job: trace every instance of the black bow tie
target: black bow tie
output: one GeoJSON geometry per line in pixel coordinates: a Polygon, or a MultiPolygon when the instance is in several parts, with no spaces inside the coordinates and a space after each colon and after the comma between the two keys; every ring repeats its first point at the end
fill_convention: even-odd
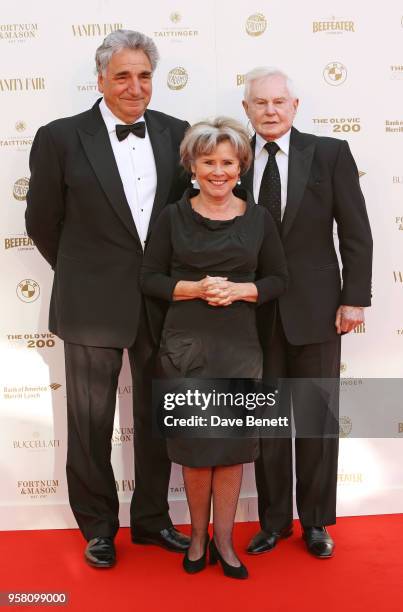
{"type": "Polygon", "coordinates": [[[126,125],[128,124],[118,125],[115,126],[116,134],[119,141],[123,140],[131,133],[140,138],[144,138],[146,133],[145,122],[143,121],[132,124],[126,125]]]}

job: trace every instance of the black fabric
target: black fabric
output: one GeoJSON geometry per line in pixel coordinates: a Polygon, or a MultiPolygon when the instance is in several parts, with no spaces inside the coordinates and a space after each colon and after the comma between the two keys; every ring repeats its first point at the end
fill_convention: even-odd
{"type": "Polygon", "coordinates": [[[271,142],[267,142],[264,148],[268,151],[268,158],[262,177],[258,200],[258,204],[267,208],[275,221],[280,232],[281,225],[281,180],[275,156],[279,149],[278,144],[273,141],[271,142]]]}
{"type": "MultiPolygon", "coordinates": [[[[290,276],[288,291],[279,298],[279,307],[285,333],[289,342],[296,345],[324,342],[336,338],[335,315],[339,304],[368,307],[371,303],[372,239],[364,198],[360,187],[358,171],[347,142],[333,138],[317,136],[300,132],[292,127],[290,139],[287,193],[287,202],[281,225],[281,236],[290,276]],[[334,223],[336,221],[342,265],[340,269],[334,243],[334,223]]],[[[253,166],[242,179],[243,186],[253,193],[253,166]]],[[[262,326],[265,320],[272,320],[272,305],[267,305],[262,312],[262,326]]],[[[263,341],[267,340],[263,331],[263,341]]],[[[265,332],[270,330],[266,325],[265,332]]]]}
{"type": "MultiPolygon", "coordinates": [[[[295,441],[296,495],[299,517],[303,525],[309,526],[334,524],[336,519],[336,495],[338,452],[338,438],[311,438],[297,437],[295,441]]],[[[260,439],[260,455],[255,464],[259,517],[262,528],[266,531],[280,530],[290,523],[293,517],[292,508],[293,479],[292,460],[292,440],[287,438],[260,439]]],[[[338,381],[340,368],[340,336],[328,342],[301,346],[292,345],[287,341],[280,318],[277,314],[271,341],[265,350],[264,369],[264,379],[270,380],[274,378],[327,378],[338,381]]],[[[295,385],[292,391],[292,406],[297,433],[304,428],[304,413],[311,409],[311,405],[305,400],[310,387],[295,385]]],[[[322,415],[337,415],[338,397],[335,393],[334,382],[329,382],[331,403],[330,408],[324,398],[318,409],[322,415]]],[[[291,394],[288,390],[280,394],[281,404],[281,414],[291,415],[291,394]]]]}
{"type": "Polygon", "coordinates": [[[131,133],[140,138],[145,138],[146,130],[145,122],[137,122],[133,124],[121,124],[115,126],[115,129],[118,140],[121,141],[125,139],[131,133]]]}
{"type": "MultiPolygon", "coordinates": [[[[106,127],[99,109],[99,100],[92,109],[78,115],[57,120],[39,129],[35,137],[30,156],[31,177],[27,199],[26,222],[27,232],[39,250],[55,271],[49,315],[49,329],[67,342],[100,347],[128,347],[134,343],[138,327],[141,299],[138,277],[143,257],[143,250],[124,191],[106,127]]],[[[146,110],[145,119],[154,154],[157,173],[157,187],[150,222],[149,232],[164,206],[180,198],[189,181],[179,167],[179,145],[189,124],[162,113],[146,110]]],[[[146,305],[153,312],[164,307],[155,301],[146,305]]]]}
{"type": "MultiPolygon", "coordinates": [[[[68,427],[68,451],[66,467],[70,504],[78,524],[87,540],[102,536],[114,537],[119,525],[118,516],[119,504],[111,461],[111,446],[118,380],[121,367],[123,350],[119,348],[94,347],[65,343],[68,427]]],[[[151,381],[154,373],[156,348],[151,339],[145,315],[142,309],[139,332],[134,345],[128,349],[133,379],[133,416],[135,443],[135,489],[132,500],[130,513],[132,526],[156,533],[165,528],[172,526],[168,513],[167,497],[171,466],[167,454],[165,441],[151,436],[151,381]]]]}
{"type": "MultiPolygon", "coordinates": [[[[118,506],[116,487],[110,462],[110,447],[117,386],[123,348],[128,347],[133,380],[135,443],[135,489],[131,509],[132,525],[156,532],[171,525],[168,514],[167,493],[170,465],[164,442],[151,439],[151,377],[156,348],[148,323],[158,314],[163,319],[162,302],[148,301],[146,313],[139,285],[139,274],[143,256],[143,248],[128,204],[98,100],[92,109],[75,116],[54,121],[38,130],[30,154],[31,177],[27,198],[26,231],[55,272],[49,315],[49,329],[65,341],[68,415],[68,456],[67,469],[70,501],[80,527],[87,538],[114,536],[118,527],[118,506]]],[[[150,221],[149,232],[162,208],[181,197],[189,181],[179,167],[179,145],[189,124],[159,112],[147,110],[144,115],[156,165],[157,185],[150,221]]]]}
{"type": "MultiPolygon", "coordinates": [[[[144,261],[142,276],[142,287],[146,294],[170,300],[177,280],[199,280],[207,275],[228,277],[229,281],[256,282],[261,301],[273,299],[284,291],[286,286],[286,272],[281,245],[273,220],[266,211],[249,200],[244,214],[228,221],[207,220],[192,209],[188,194],[180,202],[163,211],[153,231],[144,261]]],[[[261,376],[262,356],[256,328],[255,304],[239,301],[227,307],[211,307],[204,300],[171,301],[164,325],[159,356],[162,375],[169,377],[257,378],[261,376]]],[[[250,461],[256,456],[257,440],[168,439],[168,452],[173,461],[192,467],[236,464],[250,461]]]]}

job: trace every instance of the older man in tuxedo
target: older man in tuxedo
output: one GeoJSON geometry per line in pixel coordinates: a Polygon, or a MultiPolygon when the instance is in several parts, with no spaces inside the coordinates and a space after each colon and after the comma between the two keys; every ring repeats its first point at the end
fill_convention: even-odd
{"type": "MultiPolygon", "coordinates": [[[[265,357],[264,373],[267,378],[309,379],[292,386],[292,403],[296,428],[295,451],[296,491],[297,507],[308,552],[320,558],[332,557],[334,543],[326,528],[336,521],[336,500],[338,437],[330,434],[332,420],[338,413],[337,381],[340,370],[341,334],[349,332],[364,321],[364,307],[371,305],[372,238],[364,200],[360,187],[358,171],[347,142],[333,138],[321,137],[299,132],[292,125],[298,106],[298,100],[291,81],[282,71],[270,68],[257,68],[247,74],[243,107],[256,133],[252,140],[254,163],[243,181],[244,186],[253,192],[257,203],[268,208],[276,221],[283,243],[289,271],[289,291],[273,304],[260,310],[258,316],[265,357]],[[333,392],[316,394],[308,381],[313,378],[333,380],[333,392]],[[306,423],[307,416],[312,414],[330,427],[319,436],[314,422],[306,423]],[[342,266],[341,276],[333,238],[334,221],[336,220],[342,266]]],[[[279,540],[292,534],[292,439],[261,439],[260,456],[255,465],[259,515],[262,530],[249,542],[248,553],[257,554],[272,550],[279,540]]],[[[289,396],[284,392],[282,398],[282,409],[290,410],[289,396]]]]}
{"type": "Polygon", "coordinates": [[[142,33],[120,29],[107,36],[96,52],[99,91],[104,95],[91,109],[78,115],[57,120],[39,129],[34,140],[30,158],[31,175],[26,214],[27,232],[55,272],[50,308],[50,330],[64,340],[67,389],[68,435],[67,475],[70,503],[77,522],[88,543],[84,558],[94,567],[111,567],[115,562],[114,538],[118,529],[118,500],[111,460],[111,443],[118,381],[124,347],[128,349],[133,381],[135,448],[135,488],[130,511],[133,542],[161,545],[172,550],[185,551],[190,541],[174,529],[168,513],[167,496],[171,466],[163,439],[152,438],[150,388],[156,350],[157,333],[148,323],[164,316],[158,303],[144,303],[139,287],[139,272],[150,231],[161,209],[181,196],[187,184],[179,166],[179,145],[189,124],[171,116],[147,109],[152,93],[152,77],[158,61],[158,51],[153,41],[142,33]]]}

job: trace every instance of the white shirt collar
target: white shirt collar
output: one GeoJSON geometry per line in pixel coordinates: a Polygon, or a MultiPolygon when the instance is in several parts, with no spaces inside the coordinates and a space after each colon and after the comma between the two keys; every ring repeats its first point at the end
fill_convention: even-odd
{"type": "MultiPolygon", "coordinates": [[[[288,156],[289,154],[291,127],[286,133],[279,138],[275,140],[280,149],[284,154],[288,156]]],[[[258,133],[256,133],[255,156],[255,160],[259,156],[263,149],[267,141],[261,137],[258,133]]]]}
{"type": "MultiPolygon", "coordinates": [[[[115,116],[109,108],[105,101],[103,97],[99,105],[99,109],[107,128],[109,134],[115,132],[115,128],[117,124],[121,125],[125,123],[120,119],[115,116]]],[[[144,115],[140,116],[134,123],[141,122],[139,121],[144,121],[144,115]]]]}

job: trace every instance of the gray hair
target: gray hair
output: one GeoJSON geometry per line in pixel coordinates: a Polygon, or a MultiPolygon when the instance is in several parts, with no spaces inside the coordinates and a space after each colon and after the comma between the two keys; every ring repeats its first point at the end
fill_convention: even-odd
{"type": "Polygon", "coordinates": [[[244,98],[245,100],[248,98],[250,90],[250,86],[253,81],[263,78],[273,76],[280,76],[284,78],[286,83],[287,88],[292,98],[298,98],[296,91],[293,81],[289,78],[287,74],[280,70],[274,67],[263,66],[255,68],[248,72],[245,76],[244,98]]]}
{"type": "Polygon", "coordinates": [[[188,172],[191,172],[191,163],[202,155],[208,155],[212,153],[220,143],[228,141],[232,145],[239,160],[241,174],[247,171],[252,161],[252,155],[249,137],[247,132],[243,126],[237,121],[231,118],[225,117],[218,117],[215,119],[202,121],[195,124],[188,129],[182,142],[180,148],[181,163],[188,172]]]}
{"type": "Polygon", "coordinates": [[[156,68],[159,58],[159,54],[156,46],[154,42],[151,38],[140,32],[136,31],[119,29],[106,36],[101,45],[97,48],[95,56],[96,68],[99,75],[104,73],[113,54],[124,49],[142,50],[147,56],[151,64],[152,72],[156,68]]]}

